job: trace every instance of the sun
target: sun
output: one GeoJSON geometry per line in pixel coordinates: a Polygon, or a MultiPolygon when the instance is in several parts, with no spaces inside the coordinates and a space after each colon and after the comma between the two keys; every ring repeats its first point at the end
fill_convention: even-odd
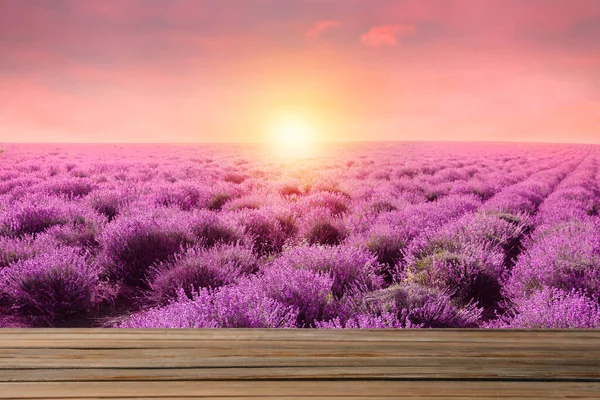
{"type": "Polygon", "coordinates": [[[318,139],[319,134],[318,125],[305,114],[288,112],[279,114],[273,117],[270,126],[270,142],[282,156],[289,157],[302,157],[307,155],[312,147],[318,139]]]}
{"type": "Polygon", "coordinates": [[[304,145],[314,141],[316,134],[316,128],[307,117],[301,114],[285,114],[277,117],[272,126],[274,139],[277,144],[285,146],[295,146],[304,145]]]}

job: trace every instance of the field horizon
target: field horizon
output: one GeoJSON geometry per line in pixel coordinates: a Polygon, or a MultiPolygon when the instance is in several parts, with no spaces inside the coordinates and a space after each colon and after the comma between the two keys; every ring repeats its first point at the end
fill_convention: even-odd
{"type": "MultiPolygon", "coordinates": [[[[486,140],[322,140],[318,140],[311,143],[316,145],[327,144],[337,144],[370,143],[374,144],[393,143],[436,143],[491,144],[543,144],[550,145],[554,144],[559,145],[600,145],[600,142],[589,142],[533,141],[486,140]]],[[[88,141],[76,142],[45,142],[0,142],[0,145],[225,145],[229,144],[234,145],[268,145],[272,143],[265,141],[233,141],[213,142],[209,141],[197,142],[170,142],[166,141],[148,142],[92,142],[88,141]]]]}

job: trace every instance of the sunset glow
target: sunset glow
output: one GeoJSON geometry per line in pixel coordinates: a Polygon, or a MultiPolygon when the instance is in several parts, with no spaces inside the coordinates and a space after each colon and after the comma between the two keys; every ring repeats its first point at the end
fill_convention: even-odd
{"type": "Polygon", "coordinates": [[[316,133],[316,129],[305,116],[301,115],[288,114],[280,116],[273,124],[273,132],[275,137],[275,141],[281,144],[291,146],[295,146],[309,143],[315,140],[316,133]]]}
{"type": "Polygon", "coordinates": [[[359,141],[422,140],[571,142],[600,143],[600,80],[600,7],[597,0],[478,0],[243,0],[192,0],[156,1],[138,0],[76,1],[0,0],[0,142],[260,142],[270,140],[264,130],[264,117],[280,109],[299,110],[309,121],[280,127],[281,143],[314,140],[359,141]],[[312,120],[315,113],[325,122],[312,120]]]}
{"type": "Polygon", "coordinates": [[[319,138],[318,128],[314,124],[306,115],[295,113],[283,113],[274,117],[270,123],[269,132],[269,139],[268,141],[278,155],[285,158],[298,158],[308,156],[312,147],[319,138]]]}

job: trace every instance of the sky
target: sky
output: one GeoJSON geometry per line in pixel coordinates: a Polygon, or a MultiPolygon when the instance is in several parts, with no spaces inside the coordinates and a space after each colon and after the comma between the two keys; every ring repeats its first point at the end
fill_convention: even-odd
{"type": "Polygon", "coordinates": [[[66,0],[0,0],[0,142],[252,142],[266,140],[273,121],[289,112],[307,120],[319,140],[459,140],[600,143],[600,0],[114,0],[92,1],[66,0]]]}

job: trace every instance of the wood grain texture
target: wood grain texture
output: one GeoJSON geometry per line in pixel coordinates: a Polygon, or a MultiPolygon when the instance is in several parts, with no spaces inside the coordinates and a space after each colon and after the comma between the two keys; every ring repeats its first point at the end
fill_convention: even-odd
{"type": "Polygon", "coordinates": [[[149,330],[67,329],[2,329],[0,333],[0,399],[107,399],[266,398],[308,399],[323,398],[429,398],[434,399],[479,398],[600,398],[600,330],[520,331],[490,330],[149,330]]]}
{"type": "Polygon", "coordinates": [[[367,397],[371,396],[401,398],[420,396],[451,398],[479,398],[493,395],[497,397],[510,396],[524,398],[600,398],[600,383],[557,382],[459,382],[439,381],[434,383],[417,381],[324,381],[297,382],[293,381],[239,382],[234,381],[216,382],[115,382],[103,383],[97,382],[23,383],[4,383],[0,399],[18,398],[45,399],[93,396],[100,398],[120,397],[124,398],[169,396],[173,395],[203,397],[250,396],[273,397],[300,396],[322,398],[332,396],[367,397]]]}

